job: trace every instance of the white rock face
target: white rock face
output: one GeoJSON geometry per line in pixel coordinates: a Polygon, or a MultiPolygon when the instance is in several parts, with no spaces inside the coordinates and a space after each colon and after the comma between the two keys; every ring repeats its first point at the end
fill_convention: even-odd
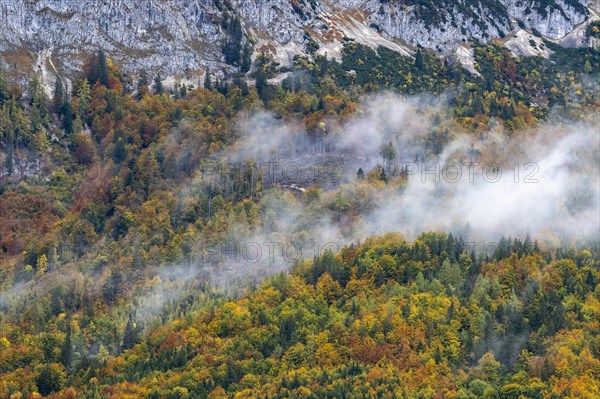
{"type": "Polygon", "coordinates": [[[526,56],[541,56],[547,59],[553,52],[544,45],[542,39],[531,34],[524,30],[520,30],[505,42],[505,46],[517,57],[526,56]]]}
{"type": "Polygon", "coordinates": [[[583,2],[577,1],[556,0],[557,7],[546,6],[540,7],[536,5],[539,2],[528,0],[503,0],[511,17],[523,21],[527,26],[535,29],[545,36],[552,39],[560,39],[572,31],[576,26],[585,21],[589,13],[583,2]]]}
{"type": "Polygon", "coordinates": [[[462,46],[458,46],[455,53],[455,57],[466,70],[472,74],[476,76],[481,76],[480,72],[475,68],[475,64],[474,53],[473,49],[462,46]]]}
{"type": "Polygon", "coordinates": [[[598,14],[598,10],[600,10],[600,1],[594,2],[589,5],[590,17],[584,22],[575,28],[574,30],[557,41],[561,46],[569,48],[584,47],[590,47],[598,49],[598,39],[586,36],[586,32],[589,24],[596,21],[600,20],[598,14]]]}
{"type": "Polygon", "coordinates": [[[41,0],[37,1],[1,1],[0,20],[4,28],[0,34],[0,50],[7,51],[25,49],[38,52],[53,48],[53,57],[69,69],[81,62],[81,53],[92,52],[102,48],[121,63],[125,69],[150,69],[164,67],[169,72],[177,70],[182,73],[186,68],[198,68],[202,63],[219,62],[219,52],[215,50],[214,40],[221,32],[219,24],[221,15],[211,2],[194,1],[112,0],[98,1],[94,0],[41,0]]]}
{"type": "Polygon", "coordinates": [[[590,14],[585,1],[571,0],[556,0],[553,6],[542,7],[539,0],[508,0],[452,1],[442,0],[438,10],[425,10],[420,13],[418,7],[405,5],[414,2],[383,2],[376,0],[371,0],[366,5],[371,12],[370,19],[392,37],[400,38],[412,45],[418,45],[446,52],[455,48],[454,44],[475,39],[485,42],[491,37],[501,37],[520,28],[513,22],[520,21],[527,27],[536,29],[543,35],[553,39],[560,39],[574,30],[577,25],[585,21],[590,14]]]}
{"type": "Polygon", "coordinates": [[[544,1],[545,7],[540,6],[542,0],[435,0],[429,8],[420,8],[415,0],[394,1],[378,0],[173,0],[0,0],[0,54],[26,53],[35,61],[41,54],[55,65],[60,72],[67,75],[79,70],[86,55],[101,48],[127,72],[134,73],[144,68],[151,74],[161,72],[164,76],[209,68],[215,73],[226,73],[234,68],[225,64],[221,49],[228,36],[224,21],[240,18],[246,40],[253,41],[255,52],[271,52],[281,64],[289,63],[296,53],[306,53],[309,41],[314,40],[332,57],[339,57],[341,39],[346,36],[373,47],[384,45],[408,55],[419,45],[447,54],[455,53],[458,44],[475,39],[481,41],[519,31],[517,20],[551,39],[560,40],[590,18],[591,13],[586,7],[593,7],[597,2],[570,0],[544,1]]]}

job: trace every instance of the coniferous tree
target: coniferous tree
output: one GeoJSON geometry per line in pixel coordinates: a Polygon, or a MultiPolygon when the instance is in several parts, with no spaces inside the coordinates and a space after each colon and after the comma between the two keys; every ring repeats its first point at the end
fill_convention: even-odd
{"type": "Polygon", "coordinates": [[[62,286],[58,286],[52,290],[50,305],[50,309],[52,314],[56,316],[64,312],[64,305],[63,301],[64,291],[62,286]]]}
{"type": "Polygon", "coordinates": [[[42,118],[46,117],[48,110],[48,99],[44,89],[41,75],[39,73],[35,73],[32,77],[29,83],[29,95],[30,105],[38,110],[42,118]]]}
{"type": "Polygon", "coordinates": [[[358,169],[357,174],[357,179],[359,180],[363,180],[364,178],[364,172],[362,168],[362,167],[358,169]]]}
{"type": "Polygon", "coordinates": [[[149,92],[148,91],[149,80],[147,72],[144,70],[142,70],[137,84],[137,98],[140,99],[149,92]]]}
{"type": "Polygon", "coordinates": [[[134,347],[138,343],[139,339],[138,329],[130,319],[126,326],[123,337],[122,350],[130,349],[134,347]]]}
{"type": "Polygon", "coordinates": [[[396,149],[395,148],[391,141],[387,144],[383,144],[380,148],[379,153],[383,160],[384,169],[391,170],[392,164],[397,155],[396,149]]]}
{"type": "Polygon", "coordinates": [[[417,70],[422,71],[423,71],[425,66],[424,63],[423,55],[420,46],[417,50],[415,57],[415,66],[417,70]]]}
{"type": "Polygon", "coordinates": [[[235,17],[230,23],[228,29],[229,38],[224,44],[222,49],[225,60],[226,63],[232,65],[239,65],[241,59],[242,43],[243,33],[241,24],[239,19],[235,17]]]}
{"type": "Polygon", "coordinates": [[[1,107],[4,103],[9,97],[8,86],[2,62],[0,62],[0,105],[1,107]]]}
{"type": "Polygon", "coordinates": [[[33,132],[38,132],[45,126],[48,124],[48,100],[42,84],[42,79],[39,73],[34,74],[29,83],[29,103],[31,107],[31,113],[30,118],[33,132]]]}
{"type": "Polygon", "coordinates": [[[250,70],[252,61],[251,56],[252,58],[252,47],[248,41],[243,47],[241,63],[240,70],[242,73],[246,73],[250,70]]]}
{"type": "Polygon", "coordinates": [[[54,114],[55,113],[61,116],[64,111],[65,97],[66,97],[65,93],[64,84],[61,77],[57,76],[54,87],[53,102],[52,100],[54,114]]]}
{"type": "Polygon", "coordinates": [[[241,75],[237,75],[234,79],[234,84],[238,87],[240,88],[242,96],[246,97],[247,96],[249,95],[249,89],[248,85],[241,75]]]}
{"type": "Polygon", "coordinates": [[[73,121],[74,117],[72,108],[70,103],[68,94],[65,89],[64,84],[61,77],[57,77],[55,84],[54,96],[53,101],[53,109],[55,113],[59,116],[61,120],[63,125],[63,129],[69,134],[73,132],[73,121]]]}
{"type": "Polygon", "coordinates": [[[267,76],[263,66],[261,62],[261,64],[257,72],[256,79],[256,84],[255,82],[257,92],[260,98],[261,96],[261,99],[266,90],[266,88],[268,84],[267,76]]]}
{"type": "Polygon", "coordinates": [[[109,76],[108,71],[107,60],[104,52],[101,48],[98,52],[98,66],[99,74],[98,79],[101,84],[107,87],[109,86],[109,76]]]}
{"type": "Polygon", "coordinates": [[[112,304],[115,300],[121,288],[123,281],[123,276],[121,271],[117,269],[113,270],[108,278],[105,282],[102,289],[102,293],[104,298],[107,303],[112,304]]]}
{"type": "Polygon", "coordinates": [[[91,86],[98,82],[108,88],[109,82],[109,76],[108,71],[107,60],[104,52],[101,48],[96,55],[92,59],[88,76],[88,80],[91,86]]]}
{"type": "Polygon", "coordinates": [[[154,82],[154,94],[160,95],[161,94],[164,92],[164,87],[163,87],[161,74],[160,73],[155,77],[154,82]]]}
{"type": "Polygon", "coordinates": [[[69,322],[67,319],[67,330],[65,340],[62,347],[60,356],[61,362],[65,367],[67,369],[69,369],[72,362],[72,357],[73,353],[72,352],[71,331],[71,327],[69,322]]]}
{"type": "Polygon", "coordinates": [[[226,95],[229,91],[229,85],[227,81],[223,80],[219,81],[218,80],[216,85],[218,90],[221,94],[226,95]]]}
{"type": "Polygon", "coordinates": [[[212,83],[210,75],[210,69],[207,69],[205,75],[204,83],[203,85],[206,90],[212,90],[212,83]]]}
{"type": "Polygon", "coordinates": [[[379,177],[380,180],[387,183],[388,179],[387,175],[384,168],[382,166],[381,171],[379,177]]]}
{"type": "Polygon", "coordinates": [[[257,71],[255,86],[259,97],[267,106],[273,97],[273,87],[268,83],[268,79],[264,57],[262,57],[257,71]]]}
{"type": "Polygon", "coordinates": [[[475,93],[473,96],[471,108],[471,116],[474,116],[479,114],[483,114],[485,113],[485,109],[483,101],[483,99],[480,93],[475,93]]]}
{"type": "Polygon", "coordinates": [[[71,105],[69,101],[66,101],[63,107],[63,127],[66,133],[69,134],[73,133],[73,114],[71,105]]]}

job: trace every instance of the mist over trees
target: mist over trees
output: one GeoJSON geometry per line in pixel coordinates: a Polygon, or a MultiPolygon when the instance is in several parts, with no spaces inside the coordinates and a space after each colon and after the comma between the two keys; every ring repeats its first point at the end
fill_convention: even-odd
{"type": "Polygon", "coordinates": [[[590,122],[598,108],[598,79],[588,79],[600,65],[597,53],[584,49],[557,49],[550,60],[514,58],[498,45],[475,45],[474,52],[482,77],[477,79],[421,48],[413,60],[383,48],[374,50],[350,41],[344,46],[341,63],[316,55],[312,59],[297,57],[287,72],[264,54],[251,69],[251,45],[237,20],[227,24],[230,40],[223,45],[223,56],[242,70],[230,79],[208,69],[192,87],[179,82],[172,88],[156,69],[126,78],[101,49],[90,57],[79,76],[71,81],[60,75],[49,86],[38,73],[22,88],[0,62],[0,397],[111,398],[333,397],[596,398],[599,394],[600,341],[596,333],[600,308],[596,189],[590,182],[598,173],[597,137],[590,122]],[[464,176],[457,184],[425,182],[413,167],[435,163],[464,165],[464,176]],[[502,168],[505,179],[491,185],[482,178],[468,182],[469,161],[502,168]],[[514,161],[539,161],[538,184],[524,185],[524,168],[514,161]],[[430,98],[456,88],[443,104],[430,98]],[[275,77],[289,72],[280,84],[275,77]]]}

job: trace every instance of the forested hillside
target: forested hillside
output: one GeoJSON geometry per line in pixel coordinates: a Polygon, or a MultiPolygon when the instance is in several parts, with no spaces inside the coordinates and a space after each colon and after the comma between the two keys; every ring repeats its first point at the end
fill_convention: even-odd
{"type": "MultiPolygon", "coordinates": [[[[460,241],[444,233],[426,233],[410,244],[397,234],[371,239],[358,246],[351,245],[335,255],[329,252],[320,257],[298,264],[289,275],[279,274],[233,302],[210,292],[189,293],[172,314],[183,315],[142,337],[134,324],[127,322],[117,357],[110,358],[108,347],[101,346],[98,354],[91,359],[80,353],[91,338],[89,328],[99,329],[104,321],[86,310],[80,313],[62,313],[39,334],[23,343],[17,330],[9,330],[3,341],[4,396],[17,389],[45,394],[60,391],[55,397],[110,398],[140,397],[157,398],[227,397],[262,398],[396,398],[400,397],[513,398],[596,398],[600,393],[600,339],[597,334],[600,311],[598,247],[551,255],[540,251],[536,243],[508,240],[487,260],[478,260],[466,252],[460,241]],[[39,369],[39,374],[28,369],[24,362],[39,369]]],[[[55,294],[49,306],[54,310],[57,300],[55,294]]]]}
{"type": "MultiPolygon", "coordinates": [[[[34,75],[26,89],[0,73],[0,398],[219,398],[223,397],[300,398],[482,398],[597,398],[600,394],[600,312],[597,186],[598,159],[596,127],[600,55],[593,49],[565,49],[555,46],[551,57],[514,58],[507,49],[492,44],[475,46],[478,77],[422,48],[410,59],[381,46],[377,51],[348,40],[341,61],[296,57],[293,68],[283,68],[268,57],[261,57],[249,80],[241,75],[225,80],[209,73],[202,82],[165,88],[159,74],[143,73],[135,83],[101,51],[90,56],[78,80],[57,79],[53,98],[48,97],[40,75],[34,75]],[[525,191],[514,185],[463,186],[430,190],[403,162],[494,162],[506,171],[515,162],[545,161],[552,178],[525,191]],[[503,197],[516,193],[535,200],[526,216],[503,197]],[[460,214],[479,194],[486,213],[460,214]],[[263,253],[257,256],[242,251],[258,245],[263,253]],[[453,197],[468,205],[457,209],[453,197]]],[[[524,180],[512,167],[509,178],[524,180]]]]}

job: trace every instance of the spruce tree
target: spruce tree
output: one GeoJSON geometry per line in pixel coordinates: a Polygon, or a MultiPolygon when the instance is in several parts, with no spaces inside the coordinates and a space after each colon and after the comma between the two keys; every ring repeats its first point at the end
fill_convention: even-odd
{"type": "Polygon", "coordinates": [[[222,50],[226,63],[232,65],[239,65],[241,59],[242,43],[243,33],[240,21],[237,17],[229,24],[228,30],[229,38],[223,46],[222,50]]]}
{"type": "Polygon", "coordinates": [[[237,75],[234,80],[234,84],[240,88],[242,96],[244,96],[245,97],[249,95],[249,88],[245,80],[239,75],[237,75]]]}
{"type": "Polygon", "coordinates": [[[384,166],[384,169],[391,170],[392,163],[395,158],[396,158],[397,154],[396,150],[394,146],[391,141],[387,144],[383,144],[380,148],[379,153],[382,157],[384,166]]]}
{"type": "Polygon", "coordinates": [[[72,352],[71,331],[71,327],[68,319],[67,321],[67,330],[65,340],[61,349],[60,359],[62,364],[64,365],[66,369],[69,369],[72,362],[72,352]]]}
{"type": "Polygon", "coordinates": [[[274,93],[273,88],[268,82],[268,78],[266,70],[266,66],[265,58],[261,57],[260,65],[258,67],[255,86],[260,99],[267,105],[273,97],[274,93]]]}
{"type": "Polygon", "coordinates": [[[420,46],[417,50],[415,57],[415,65],[416,69],[420,71],[424,70],[425,64],[424,66],[424,61],[422,53],[420,46]]]}
{"type": "Polygon", "coordinates": [[[268,84],[267,76],[263,66],[261,62],[261,64],[257,72],[256,78],[256,82],[255,84],[258,95],[262,98],[266,91],[266,88],[268,84]]]}
{"type": "Polygon", "coordinates": [[[164,87],[163,87],[161,74],[160,73],[155,77],[154,82],[154,94],[158,94],[159,95],[163,93],[164,91],[164,87]]]}
{"type": "Polygon", "coordinates": [[[212,84],[210,74],[210,69],[207,69],[205,75],[204,83],[203,85],[206,90],[212,90],[212,84]]]}
{"type": "Polygon", "coordinates": [[[142,70],[138,81],[137,84],[137,95],[138,99],[141,99],[148,91],[149,80],[147,72],[144,70],[142,70]]]}
{"type": "Polygon", "coordinates": [[[134,325],[130,319],[127,323],[124,333],[122,346],[122,350],[130,349],[134,347],[137,342],[138,344],[138,331],[137,326],[134,325]]]}
{"type": "Polygon", "coordinates": [[[71,105],[69,101],[66,101],[63,107],[63,128],[67,134],[69,134],[73,133],[73,114],[71,105]]]}
{"type": "Polygon", "coordinates": [[[116,269],[111,272],[111,274],[105,282],[102,289],[103,298],[107,303],[112,304],[115,300],[121,288],[123,281],[123,276],[121,270],[116,269]]]}
{"type": "Polygon", "coordinates": [[[364,178],[364,172],[362,168],[362,167],[358,169],[357,174],[357,179],[359,180],[363,180],[364,178]]]}
{"type": "Polygon", "coordinates": [[[108,88],[109,82],[109,77],[106,56],[101,48],[96,55],[92,59],[88,76],[88,82],[93,85],[98,82],[108,88]]]}
{"type": "Polygon", "coordinates": [[[109,78],[107,62],[106,57],[103,50],[101,48],[98,52],[97,60],[98,64],[98,79],[101,84],[107,87],[109,86],[109,78]]]}
{"type": "Polygon", "coordinates": [[[54,113],[61,115],[64,111],[63,109],[65,101],[65,94],[64,85],[61,77],[57,76],[55,83],[53,99],[52,104],[54,113]]]}
{"type": "Polygon", "coordinates": [[[252,55],[252,47],[249,42],[244,45],[244,47],[242,52],[242,56],[240,69],[242,73],[246,73],[250,70],[252,61],[251,59],[252,55]]]}
{"type": "Polygon", "coordinates": [[[36,73],[32,77],[29,83],[29,103],[31,106],[31,114],[30,118],[33,131],[37,132],[41,130],[43,126],[47,125],[48,119],[48,100],[42,84],[42,79],[40,74],[36,73]]]}

